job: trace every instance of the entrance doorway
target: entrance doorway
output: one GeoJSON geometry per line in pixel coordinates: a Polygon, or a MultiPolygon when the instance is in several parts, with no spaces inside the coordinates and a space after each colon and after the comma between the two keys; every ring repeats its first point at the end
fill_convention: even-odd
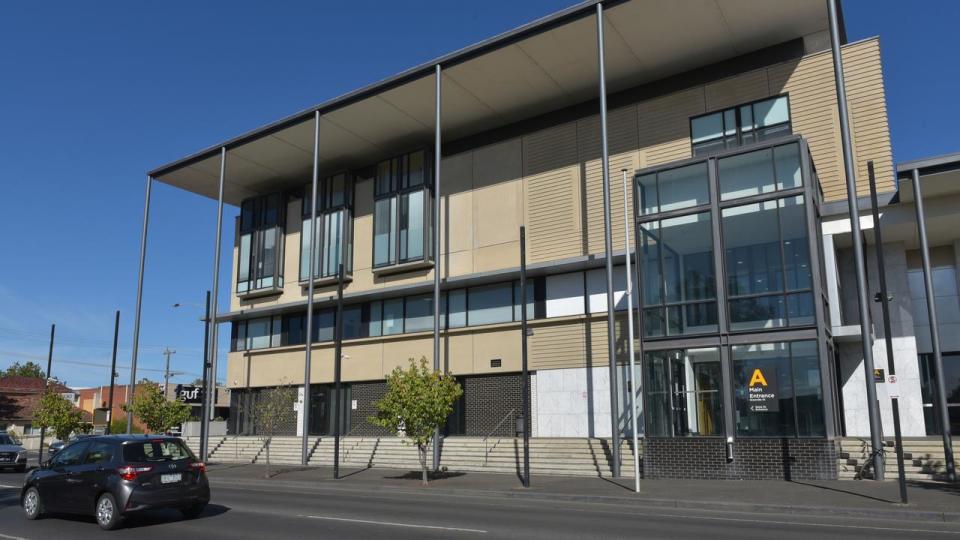
{"type": "MultiPolygon", "coordinates": [[[[934,366],[934,355],[928,354],[920,354],[921,386],[926,430],[929,435],[942,435],[941,421],[938,408],[935,401],[936,391],[936,372],[934,366]]],[[[952,433],[960,432],[960,352],[950,352],[942,354],[949,427],[952,433]]]]}
{"type": "MultiPolygon", "coordinates": [[[[310,385],[310,397],[308,426],[310,435],[332,435],[334,431],[333,417],[334,413],[334,385],[310,385]]],[[[341,419],[340,434],[345,435],[349,434],[351,414],[352,394],[350,385],[341,385],[341,400],[340,415],[341,419]]]]}

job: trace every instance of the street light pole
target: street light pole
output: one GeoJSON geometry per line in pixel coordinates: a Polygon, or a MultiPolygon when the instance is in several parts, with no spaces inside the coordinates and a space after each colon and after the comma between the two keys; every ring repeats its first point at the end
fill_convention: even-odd
{"type": "MultiPolygon", "coordinates": [[[[51,327],[49,344],[48,359],[44,389],[45,394],[49,386],[49,382],[51,377],[52,363],[52,357],[54,344],[55,330],[55,324],[52,324],[51,327]]],[[[45,432],[45,428],[41,428],[40,438],[38,463],[43,463],[43,447],[45,432]]]]}
{"type": "Polygon", "coordinates": [[[635,486],[635,492],[639,493],[640,489],[639,453],[638,444],[638,429],[636,399],[637,387],[636,383],[633,318],[630,239],[630,221],[627,198],[627,175],[628,169],[624,168],[622,172],[625,238],[626,290],[628,321],[628,347],[630,376],[628,386],[630,393],[629,403],[631,408],[631,421],[635,486]]]}
{"type": "Polygon", "coordinates": [[[114,399],[115,379],[117,375],[116,370],[116,364],[118,345],[120,314],[118,309],[115,313],[115,327],[112,351],[112,357],[110,373],[109,394],[108,402],[107,421],[105,432],[107,434],[111,433],[112,414],[114,403],[114,399]]]}

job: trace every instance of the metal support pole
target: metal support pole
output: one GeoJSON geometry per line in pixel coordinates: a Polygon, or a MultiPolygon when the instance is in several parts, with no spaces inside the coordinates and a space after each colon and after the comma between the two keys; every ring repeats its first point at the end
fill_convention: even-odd
{"type": "Polygon", "coordinates": [[[165,399],[168,399],[168,390],[170,374],[170,359],[171,355],[177,352],[168,348],[170,347],[166,347],[162,353],[166,358],[165,362],[164,383],[164,387],[163,394],[165,399]]]}
{"type": "Polygon", "coordinates": [[[215,382],[212,392],[209,386],[209,376],[210,366],[208,353],[209,337],[211,322],[211,293],[208,289],[205,298],[204,331],[203,358],[202,380],[203,398],[201,402],[200,445],[200,458],[202,462],[207,460],[208,443],[207,439],[208,425],[210,420],[208,412],[208,406],[207,395],[212,393],[214,406],[216,399],[216,387],[215,382]]]}
{"type": "MultiPolygon", "coordinates": [[[[45,376],[44,394],[47,391],[51,377],[53,348],[55,335],[55,324],[52,324],[51,327],[49,344],[47,370],[45,376]]],[[[43,447],[46,428],[42,428],[40,433],[39,450],[38,464],[43,464],[43,447]]]]}
{"type": "Polygon", "coordinates": [[[861,228],[860,227],[854,164],[851,140],[837,17],[837,0],[827,0],[833,63],[836,87],[848,204],[857,280],[858,305],[860,317],[860,327],[866,384],[868,415],[871,438],[874,478],[882,481],[884,474],[884,459],[882,447],[882,438],[879,408],[876,395],[876,385],[873,380],[874,367],[870,323],[870,314],[868,301],[861,228]]]}
{"type": "Polygon", "coordinates": [[[938,322],[933,289],[929,250],[925,221],[925,215],[920,182],[919,171],[915,168],[912,172],[916,214],[923,268],[924,283],[933,352],[936,381],[935,389],[937,401],[936,405],[939,412],[945,459],[947,478],[949,482],[956,482],[956,474],[946,396],[942,356],[940,345],[938,322]]]}
{"type": "MultiPolygon", "coordinates": [[[[304,375],[303,398],[301,405],[302,438],[301,447],[301,462],[305,467],[308,463],[309,413],[311,371],[313,336],[313,319],[315,264],[317,256],[317,243],[316,226],[319,160],[320,111],[315,111],[315,134],[313,153],[312,187],[310,194],[311,205],[310,220],[310,243],[308,271],[307,302],[304,375]]],[[[342,230],[346,231],[346,223],[342,230]]]]}
{"type": "Polygon", "coordinates": [[[113,419],[112,415],[114,403],[115,380],[117,375],[116,370],[116,363],[118,347],[119,328],[120,318],[120,310],[115,311],[115,326],[112,351],[112,356],[110,372],[109,394],[108,401],[107,421],[105,434],[111,434],[111,423],[113,419]]]}
{"type": "Polygon", "coordinates": [[[628,348],[630,377],[628,386],[630,393],[629,401],[632,433],[635,492],[640,493],[640,482],[638,436],[638,428],[636,398],[637,387],[636,382],[633,319],[632,286],[630,240],[630,218],[627,199],[627,175],[628,169],[624,168],[622,172],[625,239],[626,291],[628,322],[628,348]]]}
{"type": "MultiPolygon", "coordinates": [[[[879,298],[881,303],[888,372],[891,377],[895,377],[896,373],[895,362],[892,343],[892,333],[889,309],[889,298],[885,273],[883,240],[880,224],[878,202],[873,161],[868,161],[868,173],[873,221],[874,221],[874,234],[878,273],[879,291],[879,298]]],[[[902,504],[907,504],[908,500],[906,486],[898,396],[891,396],[898,477],[900,495],[902,504]]]]}
{"type": "MultiPolygon", "coordinates": [[[[440,341],[439,337],[440,315],[440,180],[441,154],[441,90],[442,72],[441,67],[438,63],[435,67],[435,130],[434,153],[434,193],[433,232],[434,276],[434,295],[433,299],[434,315],[433,358],[435,371],[440,371],[440,341]]],[[[438,471],[440,466],[440,435],[438,427],[433,436],[432,467],[434,471],[438,471]]]]}
{"type": "Polygon", "coordinates": [[[341,376],[343,327],[342,323],[343,301],[344,265],[341,259],[338,271],[337,305],[335,319],[334,371],[334,479],[339,479],[339,452],[341,428],[342,400],[341,376]]]}
{"type": "MultiPolygon", "coordinates": [[[[213,283],[210,316],[210,344],[208,352],[210,360],[210,386],[215,389],[217,383],[218,329],[217,322],[219,287],[220,257],[221,251],[223,204],[226,158],[226,147],[221,147],[221,157],[219,181],[215,244],[215,251],[213,265],[213,283]]],[[[208,419],[212,419],[215,408],[214,396],[215,392],[211,392],[205,398],[208,403],[208,419]]]]}
{"type": "Polygon", "coordinates": [[[127,417],[126,433],[130,435],[132,428],[132,421],[133,415],[131,410],[136,382],[136,377],[139,342],[139,338],[143,292],[143,283],[145,267],[145,259],[147,246],[150,200],[151,200],[152,178],[147,175],[144,211],[141,238],[137,293],[134,318],[133,341],[131,359],[130,383],[126,393],[127,417]]]}
{"type": "Polygon", "coordinates": [[[529,388],[528,351],[528,330],[527,326],[528,316],[527,305],[526,249],[525,226],[520,226],[520,291],[521,313],[521,352],[522,374],[521,384],[523,427],[523,486],[530,488],[530,467],[529,442],[531,419],[529,388]]]}
{"type": "Polygon", "coordinates": [[[604,57],[603,5],[599,2],[596,6],[598,51],[600,110],[600,122],[602,159],[605,261],[606,262],[607,308],[610,404],[611,424],[611,469],[613,477],[620,477],[620,460],[617,386],[616,343],[614,309],[613,264],[613,253],[611,233],[611,217],[609,163],[607,128],[607,112],[604,57]]]}

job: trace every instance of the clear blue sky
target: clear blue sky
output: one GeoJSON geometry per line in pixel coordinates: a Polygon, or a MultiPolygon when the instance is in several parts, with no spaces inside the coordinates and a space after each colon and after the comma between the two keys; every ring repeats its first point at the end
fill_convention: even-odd
{"type": "MultiPolygon", "coordinates": [[[[367,2],[297,2],[21,2],[5,4],[0,24],[0,219],[5,226],[0,261],[0,369],[15,361],[44,360],[50,322],[58,324],[53,374],[76,386],[108,384],[109,361],[114,309],[122,310],[119,365],[129,365],[144,183],[147,170],[319,102],[570,5],[571,0],[367,2]]],[[[850,41],[880,34],[895,161],[960,151],[959,64],[956,60],[960,1],[921,2],[846,0],[844,6],[850,41]]],[[[203,294],[210,287],[216,204],[158,183],[154,189],[139,366],[146,370],[163,370],[163,346],[178,350],[172,361],[176,381],[189,381],[200,374],[203,294]]],[[[225,256],[222,283],[229,283],[229,261],[225,256]]],[[[221,358],[230,332],[222,327],[221,358]]],[[[161,371],[145,371],[141,374],[159,380],[161,371]]],[[[228,286],[222,288],[221,305],[228,303],[228,286]]],[[[224,232],[229,246],[233,229],[224,232]]],[[[121,368],[121,383],[130,373],[121,368]]]]}

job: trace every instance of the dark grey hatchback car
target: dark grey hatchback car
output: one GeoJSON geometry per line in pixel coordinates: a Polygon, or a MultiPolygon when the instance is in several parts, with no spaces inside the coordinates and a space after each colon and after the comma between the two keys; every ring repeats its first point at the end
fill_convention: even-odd
{"type": "Polygon", "coordinates": [[[21,493],[21,504],[27,519],[37,519],[45,513],[69,513],[94,515],[101,528],[110,530],[118,527],[125,516],[136,511],[159,508],[176,508],[189,518],[197,517],[209,502],[210,492],[204,464],[197,459],[180,438],[167,436],[116,435],[85,438],[67,445],[52,458],[27,475],[21,493]]]}

